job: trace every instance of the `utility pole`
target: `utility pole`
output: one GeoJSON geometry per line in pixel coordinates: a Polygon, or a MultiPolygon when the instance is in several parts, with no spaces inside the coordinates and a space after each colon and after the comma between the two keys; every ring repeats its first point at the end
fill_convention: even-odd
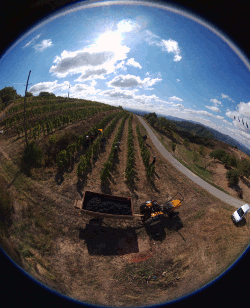
{"type": "MultiPolygon", "coordinates": [[[[69,97],[69,90],[68,91],[68,99],[69,97]]],[[[70,82],[69,84],[69,88],[70,90],[70,82]]]]}
{"type": "Polygon", "coordinates": [[[26,85],[24,100],[24,127],[25,135],[26,147],[28,147],[27,135],[26,124],[26,114],[25,110],[26,96],[28,84],[29,79],[31,71],[30,69],[26,85]]]}

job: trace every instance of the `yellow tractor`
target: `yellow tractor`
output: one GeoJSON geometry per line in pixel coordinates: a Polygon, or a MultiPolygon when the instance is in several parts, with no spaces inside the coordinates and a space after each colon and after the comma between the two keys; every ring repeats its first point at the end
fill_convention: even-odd
{"type": "Polygon", "coordinates": [[[161,222],[165,215],[168,215],[169,218],[171,218],[177,214],[179,213],[175,212],[174,211],[180,207],[182,202],[185,198],[178,192],[174,197],[169,200],[161,207],[156,200],[151,200],[141,204],[140,207],[140,211],[143,216],[142,217],[142,222],[146,224],[152,226],[157,224],[161,222]],[[180,198],[177,198],[177,195],[180,195],[180,198]]]}
{"type": "Polygon", "coordinates": [[[177,212],[173,212],[180,207],[184,199],[184,198],[180,192],[177,192],[175,196],[164,204],[163,206],[163,210],[164,214],[167,214],[171,219],[175,214],[179,214],[177,212]],[[177,196],[178,194],[178,198],[177,196]]]}

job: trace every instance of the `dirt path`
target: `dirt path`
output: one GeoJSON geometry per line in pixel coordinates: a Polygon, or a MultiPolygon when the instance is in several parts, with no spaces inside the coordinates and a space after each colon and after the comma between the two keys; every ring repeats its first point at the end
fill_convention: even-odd
{"type": "Polygon", "coordinates": [[[234,198],[219,190],[213,186],[209,184],[197,176],[188,169],[185,167],[170,154],[163,146],[151,129],[147,124],[142,118],[138,116],[138,118],[144,126],[146,129],[153,143],[160,153],[176,168],[184,174],[194,182],[203,188],[216,197],[229,204],[237,208],[240,207],[246,203],[238,199],[234,198]]]}

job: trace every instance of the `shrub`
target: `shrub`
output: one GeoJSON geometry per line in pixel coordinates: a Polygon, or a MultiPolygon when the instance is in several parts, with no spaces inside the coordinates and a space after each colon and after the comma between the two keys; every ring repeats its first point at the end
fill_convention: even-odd
{"type": "Polygon", "coordinates": [[[221,161],[222,161],[222,157],[226,155],[227,153],[226,154],[225,150],[221,149],[217,149],[213,151],[209,154],[211,158],[217,159],[221,161]]]}
{"type": "Polygon", "coordinates": [[[174,143],[172,143],[172,148],[173,152],[175,152],[176,146],[176,144],[174,143]]]}
{"type": "Polygon", "coordinates": [[[28,143],[28,146],[25,146],[25,148],[21,158],[21,167],[29,176],[30,171],[32,167],[38,167],[41,165],[42,157],[42,151],[34,141],[30,142],[32,143],[28,143]]]}
{"type": "Polygon", "coordinates": [[[237,185],[239,182],[239,174],[237,170],[234,169],[232,170],[227,171],[226,176],[226,177],[228,181],[228,185],[230,186],[237,185]]]}
{"type": "Polygon", "coordinates": [[[190,142],[188,138],[185,138],[183,143],[185,147],[188,147],[190,144],[190,142]]]}
{"type": "Polygon", "coordinates": [[[51,144],[55,144],[57,141],[57,139],[55,135],[53,135],[49,137],[49,143],[51,144]]]}

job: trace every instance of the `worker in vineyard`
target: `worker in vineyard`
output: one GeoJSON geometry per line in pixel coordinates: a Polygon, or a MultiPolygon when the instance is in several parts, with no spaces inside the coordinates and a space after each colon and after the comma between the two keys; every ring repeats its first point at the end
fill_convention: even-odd
{"type": "Polygon", "coordinates": [[[90,137],[91,142],[93,142],[94,138],[94,134],[92,133],[91,132],[90,137]]]}
{"type": "Polygon", "coordinates": [[[89,142],[89,136],[86,136],[85,141],[86,139],[86,146],[88,146],[89,142]]]}
{"type": "Polygon", "coordinates": [[[104,148],[105,148],[106,144],[106,142],[105,137],[102,137],[101,140],[102,144],[101,142],[101,147],[104,148]]]}
{"type": "Polygon", "coordinates": [[[116,144],[115,147],[114,154],[117,155],[118,148],[116,144]]]}
{"type": "Polygon", "coordinates": [[[154,155],[153,159],[152,164],[155,164],[156,158],[154,155]]]}
{"type": "Polygon", "coordinates": [[[146,141],[147,137],[147,135],[144,135],[143,138],[144,141],[146,141]]]}
{"type": "Polygon", "coordinates": [[[119,147],[121,144],[120,140],[119,142],[118,140],[116,145],[119,147]]]}

